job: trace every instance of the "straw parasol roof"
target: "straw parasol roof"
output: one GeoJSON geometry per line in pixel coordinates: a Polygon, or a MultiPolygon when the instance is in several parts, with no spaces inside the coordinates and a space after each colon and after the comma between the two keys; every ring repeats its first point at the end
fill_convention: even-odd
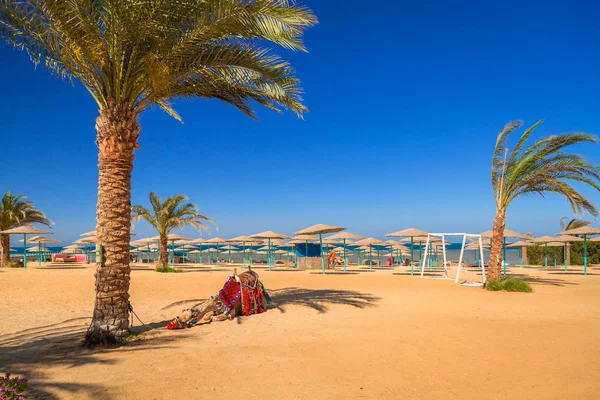
{"type": "MultiPolygon", "coordinates": [[[[167,237],[169,241],[182,240],[191,240],[191,238],[185,237],[181,235],[177,234],[169,234],[167,237]]],[[[160,237],[159,238],[160,240],[160,237]]]]}
{"type": "MultiPolygon", "coordinates": [[[[28,243],[43,243],[41,244],[50,243],[61,243],[61,241],[56,239],[47,238],[42,236],[37,236],[30,238],[28,241],[28,243]]],[[[20,241],[21,242],[23,242],[22,238],[20,241]]]]}
{"type": "MultiPolygon", "coordinates": [[[[306,244],[307,240],[291,240],[286,244],[294,244],[292,245],[299,244],[306,244]]],[[[313,242],[316,240],[308,240],[308,242],[313,242]]]]}
{"type": "Polygon", "coordinates": [[[579,237],[568,235],[560,235],[555,238],[555,241],[566,242],[582,242],[585,240],[584,239],[579,237]]]}
{"type": "Polygon", "coordinates": [[[259,233],[255,234],[249,236],[253,238],[264,239],[286,239],[290,237],[279,233],[278,233],[271,231],[266,231],[264,232],[259,233]]]}
{"type": "Polygon", "coordinates": [[[188,253],[190,254],[200,254],[201,252],[202,251],[195,249],[197,250],[193,250],[188,253]]]}
{"type": "Polygon", "coordinates": [[[600,242],[600,235],[599,237],[593,238],[588,241],[595,242],[600,242]]]}
{"type": "Polygon", "coordinates": [[[202,238],[198,238],[196,239],[192,239],[187,242],[189,244],[202,244],[206,242],[206,239],[202,238]]]}
{"type": "Polygon", "coordinates": [[[87,232],[80,235],[81,236],[85,237],[86,236],[96,236],[96,231],[89,231],[91,232],[87,232]]]}
{"type": "MultiPolygon", "coordinates": [[[[513,238],[526,239],[524,240],[530,239],[528,236],[512,230],[506,229],[505,228],[503,237],[513,238]]],[[[481,233],[481,236],[487,238],[492,238],[493,236],[493,232],[492,230],[481,233]]]]}
{"type": "Polygon", "coordinates": [[[589,226],[583,226],[581,227],[561,232],[559,233],[561,234],[574,235],[600,235],[600,229],[589,226]]]}
{"type": "Polygon", "coordinates": [[[228,239],[227,242],[231,242],[236,243],[234,242],[241,243],[258,243],[262,242],[262,240],[249,236],[243,235],[230,239],[228,239]]]}
{"type": "Polygon", "coordinates": [[[555,241],[553,242],[549,242],[545,244],[549,247],[563,247],[565,244],[565,242],[561,242],[555,241]]]}
{"type": "Polygon", "coordinates": [[[533,242],[536,243],[543,243],[556,242],[556,238],[554,237],[549,236],[545,235],[547,236],[543,236],[532,239],[533,242]]]}
{"type": "Polygon", "coordinates": [[[317,235],[313,235],[305,234],[303,235],[296,235],[293,237],[292,238],[293,240],[310,241],[315,240],[319,240],[319,238],[317,235]]]}
{"type": "Polygon", "coordinates": [[[14,228],[2,231],[0,231],[0,233],[7,234],[39,234],[37,235],[44,234],[53,234],[53,232],[47,231],[46,231],[39,229],[27,224],[14,228]]]}
{"type": "Polygon", "coordinates": [[[341,232],[328,237],[327,238],[327,239],[331,239],[342,240],[346,239],[347,241],[348,239],[355,240],[360,240],[365,238],[366,237],[362,236],[348,232],[341,232]]]}
{"type": "Polygon", "coordinates": [[[428,232],[423,231],[416,228],[410,228],[406,229],[388,234],[384,235],[387,237],[418,237],[427,236],[428,232]]]}
{"type": "Polygon", "coordinates": [[[388,244],[387,243],[381,240],[374,238],[365,238],[354,243],[354,245],[361,246],[365,246],[380,245],[384,246],[388,244]]]}
{"type": "Polygon", "coordinates": [[[216,237],[205,241],[204,243],[215,244],[223,243],[227,242],[227,240],[223,238],[216,237]]]}
{"type": "MultiPolygon", "coordinates": [[[[532,247],[536,245],[535,243],[528,241],[517,241],[519,242],[512,243],[509,245],[506,246],[508,247],[532,247]]],[[[487,245],[488,247],[490,246],[488,245],[487,245]]]]}
{"type": "Polygon", "coordinates": [[[333,233],[343,231],[347,228],[333,226],[322,224],[317,224],[299,231],[295,232],[295,235],[309,235],[322,234],[333,233]]]}
{"type": "Polygon", "coordinates": [[[97,240],[95,236],[91,236],[76,240],[74,243],[93,244],[94,244],[98,241],[97,240]]]}

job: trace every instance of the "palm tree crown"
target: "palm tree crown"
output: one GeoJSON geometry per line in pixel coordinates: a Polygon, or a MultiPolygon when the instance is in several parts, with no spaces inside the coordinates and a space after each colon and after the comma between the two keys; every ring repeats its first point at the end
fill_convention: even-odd
{"type": "Polygon", "coordinates": [[[209,232],[209,228],[205,221],[211,222],[216,225],[214,221],[208,217],[198,213],[198,207],[191,203],[183,203],[189,199],[183,195],[178,195],[166,198],[163,202],[154,192],[150,192],[149,198],[152,209],[150,210],[140,205],[136,205],[132,206],[132,217],[133,221],[145,220],[156,229],[159,235],[166,237],[174,228],[182,228],[188,225],[193,226],[200,231],[204,229],[209,232]]]}
{"type": "MultiPolygon", "coordinates": [[[[52,221],[46,217],[44,213],[35,208],[31,201],[26,200],[26,196],[22,195],[12,195],[9,190],[3,197],[0,203],[0,231],[11,229],[23,224],[38,223],[48,226],[52,226],[52,221]]],[[[10,242],[10,236],[6,234],[0,234],[0,246],[2,249],[2,260],[0,260],[0,264],[4,265],[9,262],[10,242]]]]}
{"type": "Polygon", "coordinates": [[[25,200],[27,196],[21,195],[12,195],[9,190],[3,197],[0,203],[0,230],[8,230],[23,224],[38,223],[48,226],[52,226],[52,221],[46,217],[44,213],[36,209],[31,201],[25,200]]]}
{"type": "Polygon", "coordinates": [[[180,119],[169,103],[171,99],[194,97],[215,98],[235,106],[250,116],[255,116],[250,103],[255,102],[276,110],[288,108],[300,115],[307,110],[302,102],[300,85],[290,65],[259,44],[266,41],[294,50],[305,50],[301,37],[304,30],[316,24],[318,20],[310,10],[286,0],[72,0],[9,0],[0,2],[0,36],[15,47],[28,53],[34,63],[42,63],[56,75],[79,80],[94,98],[101,110],[123,104],[138,113],[155,104],[176,118],[180,119]]]}
{"type": "Polygon", "coordinates": [[[562,217],[560,220],[560,227],[561,231],[564,231],[574,229],[585,226],[591,225],[593,223],[591,222],[582,220],[582,219],[575,218],[571,218],[567,224],[565,224],[565,221],[569,219],[569,217],[562,217]]]}
{"type": "Polygon", "coordinates": [[[594,216],[598,215],[598,209],[566,181],[573,181],[587,184],[600,191],[600,168],[588,162],[581,155],[567,154],[563,152],[565,147],[579,143],[588,142],[597,143],[597,138],[591,135],[580,133],[554,135],[537,140],[529,148],[525,149],[526,143],[532,132],[542,123],[541,119],[523,133],[513,150],[509,153],[505,146],[506,141],[511,133],[522,125],[522,121],[514,121],[507,124],[497,138],[492,164],[492,186],[498,209],[504,209],[516,198],[521,195],[534,194],[543,195],[548,192],[561,194],[567,198],[576,213],[587,211],[594,216]]]}

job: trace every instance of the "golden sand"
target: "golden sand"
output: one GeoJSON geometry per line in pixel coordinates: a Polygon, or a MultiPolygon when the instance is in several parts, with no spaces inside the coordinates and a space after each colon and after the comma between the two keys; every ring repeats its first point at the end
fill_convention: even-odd
{"type": "Polygon", "coordinates": [[[600,270],[592,269],[592,275],[564,274],[556,270],[513,268],[513,272],[526,275],[534,287],[534,294],[494,293],[475,288],[457,287],[452,282],[409,277],[404,269],[321,276],[310,272],[271,272],[257,270],[274,299],[273,308],[264,314],[178,331],[167,331],[162,327],[181,310],[217,293],[232,269],[210,270],[178,274],[161,274],[139,268],[132,272],[131,301],[137,314],[146,323],[159,328],[141,334],[142,339],[116,349],[91,351],[78,347],[92,312],[94,292],[93,268],[0,270],[0,371],[5,369],[28,378],[35,395],[51,399],[374,399],[598,399],[600,388],[600,270]]]}

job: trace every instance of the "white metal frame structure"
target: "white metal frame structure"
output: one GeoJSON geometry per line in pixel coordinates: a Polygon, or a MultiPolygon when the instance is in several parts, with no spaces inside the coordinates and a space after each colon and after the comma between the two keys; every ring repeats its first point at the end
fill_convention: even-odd
{"type": "Polygon", "coordinates": [[[485,274],[483,247],[482,238],[480,234],[454,233],[428,233],[425,248],[423,254],[423,259],[421,263],[421,276],[423,279],[429,246],[431,245],[430,237],[441,237],[442,241],[443,258],[443,262],[445,277],[441,279],[445,279],[452,280],[448,276],[446,248],[446,236],[462,236],[462,244],[459,258],[458,267],[455,279],[455,284],[459,284],[459,279],[466,242],[466,238],[478,238],[481,264],[482,280],[482,286],[486,281],[486,272],[485,274]]]}

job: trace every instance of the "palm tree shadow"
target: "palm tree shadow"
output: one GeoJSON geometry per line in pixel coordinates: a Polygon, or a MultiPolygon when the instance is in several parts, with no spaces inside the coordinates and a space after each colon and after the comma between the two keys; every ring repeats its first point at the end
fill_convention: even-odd
{"type": "Polygon", "coordinates": [[[375,307],[380,298],[372,295],[356,291],[328,289],[308,289],[292,287],[269,291],[272,301],[268,308],[271,309],[276,309],[283,313],[286,313],[286,306],[293,305],[308,307],[322,313],[328,312],[328,305],[334,304],[347,305],[357,308],[364,308],[375,307]]]}
{"type": "MultiPolygon", "coordinates": [[[[103,349],[91,350],[82,347],[82,341],[90,318],[80,317],[53,324],[41,326],[20,331],[13,334],[0,336],[0,344],[2,358],[0,362],[0,370],[10,370],[13,374],[29,379],[30,383],[29,396],[26,398],[58,400],[57,391],[67,392],[74,396],[81,394],[86,394],[95,399],[110,399],[105,385],[78,382],[66,375],[58,379],[49,376],[45,371],[46,367],[58,366],[70,368],[91,364],[96,365],[114,365],[117,361],[100,357],[103,349]],[[85,322],[76,323],[80,320],[87,320],[85,322]]],[[[182,338],[181,334],[176,337],[160,335],[142,339],[136,338],[132,341],[117,346],[111,347],[111,351],[152,351],[156,349],[171,348],[170,342],[182,338]]]]}

